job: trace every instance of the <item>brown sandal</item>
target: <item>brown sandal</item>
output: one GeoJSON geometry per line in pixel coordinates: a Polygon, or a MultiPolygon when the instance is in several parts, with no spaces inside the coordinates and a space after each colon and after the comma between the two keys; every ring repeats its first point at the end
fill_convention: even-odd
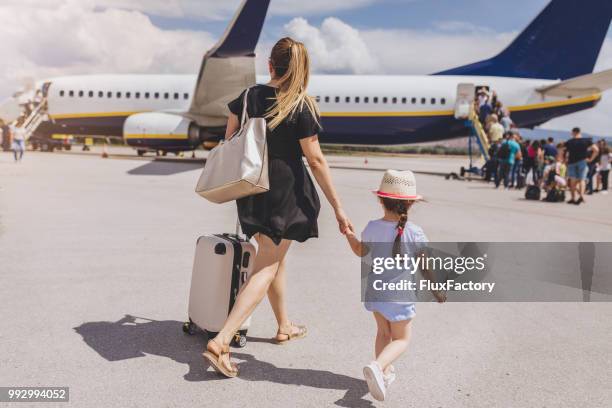
{"type": "Polygon", "coordinates": [[[304,338],[307,334],[307,330],[306,326],[302,325],[298,325],[291,323],[289,333],[283,332],[279,329],[275,338],[276,344],[284,344],[292,340],[304,338]],[[294,333],[292,329],[297,328],[297,333],[294,333]],[[279,336],[287,336],[284,338],[279,338],[279,336]]]}
{"type": "Polygon", "coordinates": [[[204,358],[213,368],[216,372],[229,378],[235,378],[239,373],[237,365],[231,362],[230,357],[229,345],[222,346],[213,339],[207,343],[206,351],[202,354],[204,358]],[[229,369],[222,358],[227,354],[230,367],[229,369]]]}

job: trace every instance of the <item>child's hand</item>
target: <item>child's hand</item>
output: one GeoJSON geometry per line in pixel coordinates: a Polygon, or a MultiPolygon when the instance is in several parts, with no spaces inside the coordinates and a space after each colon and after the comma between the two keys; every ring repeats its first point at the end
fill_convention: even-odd
{"type": "Polygon", "coordinates": [[[440,303],[445,303],[447,299],[446,293],[443,291],[432,291],[432,293],[439,304],[440,303]]]}

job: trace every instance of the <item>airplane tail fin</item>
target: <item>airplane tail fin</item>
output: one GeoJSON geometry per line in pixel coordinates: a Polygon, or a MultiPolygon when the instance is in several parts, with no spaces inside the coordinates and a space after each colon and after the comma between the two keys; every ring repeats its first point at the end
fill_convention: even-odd
{"type": "Polygon", "coordinates": [[[243,0],[227,29],[218,42],[205,54],[201,64],[196,86],[189,110],[186,115],[197,121],[198,125],[205,127],[224,127],[227,122],[227,103],[234,98],[247,87],[254,85],[256,80],[255,69],[255,49],[263,27],[270,0],[243,0]]]}
{"type": "Polygon", "coordinates": [[[254,56],[254,52],[263,26],[270,0],[243,0],[231,23],[228,26],[225,32],[217,44],[208,52],[211,57],[222,58],[244,56],[254,56]]]}
{"type": "Polygon", "coordinates": [[[612,0],[590,0],[586,1],[566,0],[552,0],[544,9],[510,45],[495,57],[436,73],[436,75],[473,75],[549,79],[566,79],[588,74],[592,72],[608,30],[612,16],[612,0]]]}

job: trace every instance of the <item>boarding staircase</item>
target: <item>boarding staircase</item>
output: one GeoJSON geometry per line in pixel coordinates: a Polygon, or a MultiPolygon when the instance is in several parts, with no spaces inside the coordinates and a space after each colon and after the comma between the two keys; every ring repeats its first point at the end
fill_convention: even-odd
{"type": "Polygon", "coordinates": [[[42,122],[48,119],[47,112],[46,113],[47,101],[44,97],[36,107],[35,107],[22,124],[21,126],[25,131],[24,137],[27,141],[31,137],[42,122]]]}
{"type": "Polygon", "coordinates": [[[471,109],[469,116],[466,120],[466,126],[471,129],[471,134],[469,140],[468,149],[471,161],[472,155],[472,139],[475,139],[479,148],[481,155],[485,161],[489,161],[489,147],[488,138],[486,133],[479,119],[475,109],[471,109]]]}

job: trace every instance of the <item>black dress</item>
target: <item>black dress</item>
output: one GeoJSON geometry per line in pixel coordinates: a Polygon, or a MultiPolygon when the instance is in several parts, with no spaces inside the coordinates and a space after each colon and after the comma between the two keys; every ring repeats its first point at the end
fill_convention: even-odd
{"type": "MultiPolygon", "coordinates": [[[[258,232],[270,237],[277,246],[284,239],[302,242],[309,238],[318,236],[317,218],[320,210],[320,200],[302,158],[303,154],[299,140],[320,133],[321,127],[304,104],[303,109],[287,118],[273,130],[267,129],[267,142],[269,158],[269,176],[270,188],[268,192],[250,196],[237,200],[238,214],[242,230],[249,238],[258,232]]],[[[265,85],[257,85],[249,89],[247,107],[248,117],[262,117],[274,103],[276,88],[265,85]]],[[[229,110],[240,118],[242,113],[244,93],[228,104],[229,110]]]]}

